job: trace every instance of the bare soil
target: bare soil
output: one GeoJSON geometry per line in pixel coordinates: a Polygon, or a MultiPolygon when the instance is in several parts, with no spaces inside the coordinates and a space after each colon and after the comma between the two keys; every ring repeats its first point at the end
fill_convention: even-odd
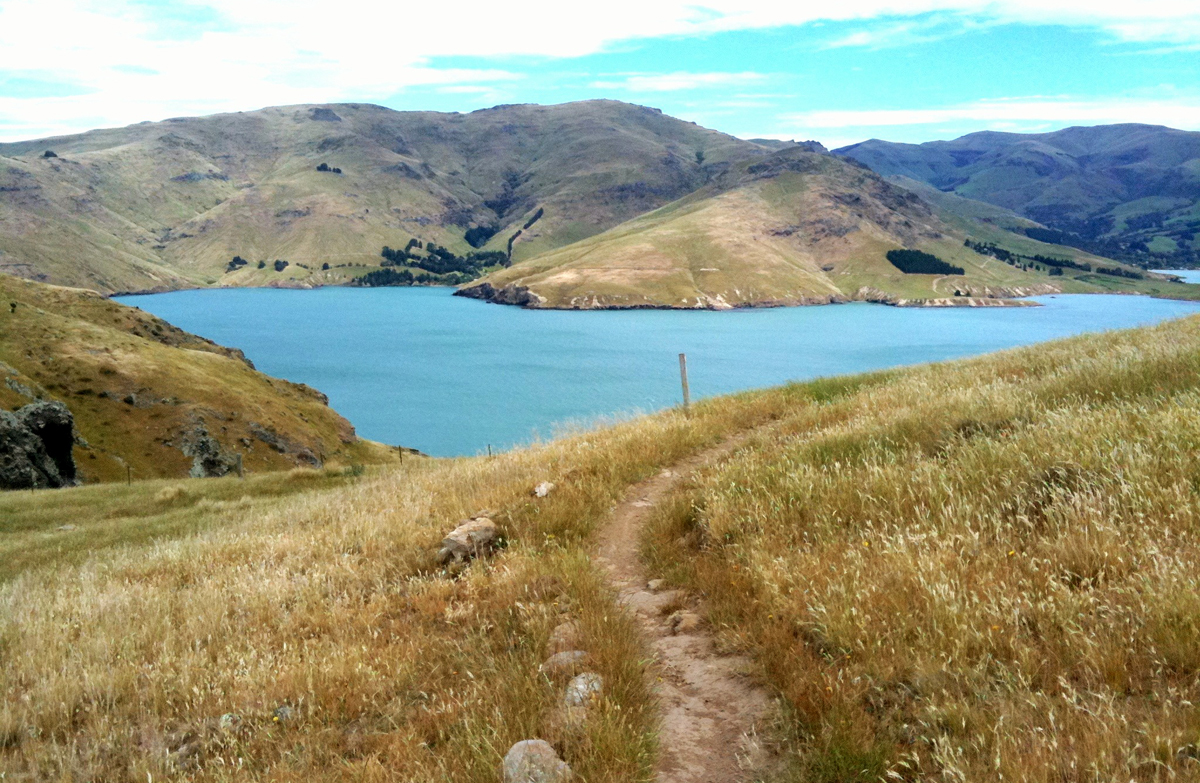
{"type": "Polygon", "coordinates": [[[769,756],[758,740],[758,726],[771,703],[767,692],[747,675],[751,662],[743,656],[724,653],[718,648],[710,628],[701,621],[705,614],[701,600],[680,590],[651,591],[646,584],[651,579],[639,557],[640,534],[653,507],[691,472],[731,452],[745,437],[737,437],[689,458],[632,487],[597,536],[596,560],[605,568],[625,607],[635,615],[656,663],[651,670],[661,710],[660,749],[655,778],[658,783],[729,783],[752,780],[769,764],[769,756]],[[680,625],[678,611],[696,615],[680,625]]]}

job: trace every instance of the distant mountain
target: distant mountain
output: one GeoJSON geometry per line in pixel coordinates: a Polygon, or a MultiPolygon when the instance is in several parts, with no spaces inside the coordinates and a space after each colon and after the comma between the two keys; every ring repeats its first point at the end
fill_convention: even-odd
{"type": "Polygon", "coordinates": [[[381,247],[405,248],[411,242],[434,243],[461,257],[477,249],[466,241],[467,230],[478,250],[508,252],[511,236],[513,258],[525,258],[598,233],[695,190],[732,161],[769,153],[771,149],[664,115],[658,110],[612,101],[591,101],[553,106],[501,106],[471,113],[399,112],[373,105],[292,106],[197,118],[180,118],[71,136],[0,145],[0,272],[107,292],[212,285],[312,285],[342,283],[380,264],[381,247]]]}
{"type": "Polygon", "coordinates": [[[303,385],[275,379],[256,371],[242,354],[176,328],[158,318],[87,291],[52,286],[0,276],[0,409],[16,409],[38,400],[61,401],[72,411],[78,436],[74,452],[78,472],[85,482],[125,480],[127,465],[135,478],[186,477],[200,458],[209,472],[232,471],[236,454],[242,455],[246,470],[258,471],[320,465],[328,460],[362,463],[387,461],[393,454],[382,445],[358,439],[352,426],[328,406],[325,396],[303,385]]]}
{"type": "MultiPolygon", "coordinates": [[[[0,273],[107,293],[213,286],[400,285],[427,282],[457,285],[482,276],[504,302],[520,287],[545,296],[547,306],[714,306],[825,301],[857,296],[890,299],[942,298],[967,293],[986,299],[1039,290],[1110,290],[1113,280],[1051,275],[1048,268],[1014,258],[1063,251],[1031,241],[1023,234],[1047,229],[1013,215],[1000,219],[977,201],[944,199],[912,180],[890,182],[810,141],[741,140],[637,105],[601,100],[549,106],[513,105],[466,113],[400,112],[363,104],[306,105],[142,124],[57,138],[0,145],[0,273]],[[968,271],[962,281],[901,272],[884,258],[889,249],[924,249],[968,271]],[[967,249],[966,240],[1000,243],[1008,261],[967,249]]],[[[1072,252],[1081,272],[1103,264],[1087,253],[1072,252]]],[[[1148,290],[1120,278],[1124,290],[1148,290]]]]}
{"type": "Polygon", "coordinates": [[[464,295],[535,308],[717,308],[818,303],[858,299],[909,304],[988,304],[1009,297],[1043,293],[1129,290],[1178,295],[1193,288],[1154,279],[1109,262],[1078,250],[1052,246],[1011,231],[1039,225],[996,207],[932,190],[928,200],[917,193],[930,187],[909,181],[909,189],[893,184],[856,162],[793,145],[767,157],[737,163],[692,194],[607,231],[494,272],[459,292],[464,295]],[[918,249],[961,269],[959,274],[906,274],[887,259],[889,250],[918,249]],[[1035,260],[1048,257],[1059,266],[1035,260]]]}
{"type": "Polygon", "coordinates": [[[1001,206],[1044,225],[1030,230],[1034,236],[1147,266],[1200,264],[1200,142],[1200,133],[1147,125],[1125,124],[1093,127],[1076,127],[1045,134],[981,132],[955,139],[915,145],[872,140],[836,150],[837,154],[857,159],[883,176],[901,176],[925,182],[940,190],[1001,206]]]}

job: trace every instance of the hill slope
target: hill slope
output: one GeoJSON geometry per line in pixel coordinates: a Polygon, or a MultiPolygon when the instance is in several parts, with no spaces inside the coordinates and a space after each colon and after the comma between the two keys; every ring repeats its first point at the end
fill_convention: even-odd
{"type": "MultiPolygon", "coordinates": [[[[148,482],[0,496],[0,639],[0,772],[13,779],[227,779],[238,765],[263,778],[335,781],[353,778],[494,782],[510,744],[535,737],[549,740],[582,780],[652,780],[655,756],[687,746],[658,732],[656,682],[695,683],[692,672],[659,669],[638,633],[639,624],[604,584],[592,537],[622,497],[643,507],[651,525],[640,541],[647,566],[669,589],[634,596],[649,618],[666,625],[673,609],[705,598],[673,643],[709,657],[731,649],[741,654],[740,676],[772,689],[757,737],[775,756],[771,777],[798,781],[905,780],[1187,780],[1195,777],[1200,672],[1199,495],[1200,318],[1153,328],[1081,337],[969,360],[802,384],[719,399],[490,458],[410,461],[361,478],[303,471],[279,481],[148,482]],[[451,574],[436,565],[438,542],[457,519],[490,508],[508,543],[492,560],[451,574]],[[564,640],[579,646],[603,685],[584,710],[563,712],[565,679],[540,668],[564,640]],[[628,488],[646,477],[677,481],[677,492],[653,506],[628,488]],[[718,462],[680,476],[685,460],[721,442],[731,447],[718,462]],[[542,480],[558,485],[543,499],[529,491],[542,480]]],[[[700,681],[695,695],[725,708],[730,697],[700,681]]]]}
{"type": "Polygon", "coordinates": [[[313,285],[344,282],[380,264],[381,247],[403,248],[414,238],[463,255],[473,249],[464,239],[468,228],[482,228],[474,243],[496,231],[484,248],[507,252],[509,238],[522,229],[512,253],[518,259],[593,235],[692,191],[728,161],[765,153],[767,148],[663,115],[657,110],[611,101],[589,101],[555,106],[503,106],[464,115],[397,111],[371,105],[288,106],[242,113],[167,120],[64,137],[0,145],[0,270],[39,280],[88,287],[103,292],[173,288],[192,285],[313,285]],[[249,261],[245,267],[226,271],[235,255],[249,261]],[[276,272],[276,259],[290,264],[276,272]]]}
{"type": "Polygon", "coordinates": [[[1160,280],[1102,279],[1102,275],[1083,274],[1083,266],[1097,267],[1112,263],[1069,248],[1047,245],[1005,230],[1018,224],[1037,225],[995,208],[965,199],[949,200],[934,191],[934,204],[850,161],[804,149],[787,149],[764,158],[734,164],[706,186],[673,203],[590,238],[497,271],[460,291],[464,295],[535,307],[568,308],[652,307],[715,308],[842,301],[853,298],[905,303],[988,304],[1005,297],[1066,291],[1147,290],[1186,295],[1194,289],[1160,280]],[[906,274],[887,260],[887,251],[903,248],[921,249],[963,269],[965,274],[906,274]],[[1051,275],[1052,268],[1031,263],[1018,266],[964,246],[967,239],[1001,244],[1011,252],[1067,259],[1080,267],[1068,275],[1051,275]]]}
{"type": "Polygon", "coordinates": [[[917,145],[872,140],[836,150],[865,164],[884,176],[899,175],[928,183],[941,190],[1006,207],[1061,234],[1038,234],[1044,238],[1075,245],[1108,256],[1147,265],[1200,264],[1200,245],[1195,236],[1200,227],[1200,134],[1157,126],[1129,124],[1092,127],[1076,127],[1045,134],[978,132],[950,141],[938,141],[917,145]]]}
{"type": "Polygon", "coordinates": [[[301,465],[318,465],[327,460],[379,461],[389,459],[386,447],[357,439],[352,426],[328,407],[326,397],[313,389],[262,375],[240,354],[178,329],[155,317],[87,291],[49,286],[0,275],[0,408],[15,409],[36,399],[60,400],[72,411],[80,439],[73,452],[83,482],[125,480],[127,465],[137,477],[187,477],[199,450],[208,449],[219,459],[242,453],[247,470],[276,470],[301,465]]]}

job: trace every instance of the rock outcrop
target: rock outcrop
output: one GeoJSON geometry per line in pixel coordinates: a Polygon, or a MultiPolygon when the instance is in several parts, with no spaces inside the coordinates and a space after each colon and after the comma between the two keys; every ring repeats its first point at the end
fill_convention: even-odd
{"type": "Polygon", "coordinates": [[[72,451],[75,439],[73,416],[63,403],[40,401],[23,407],[14,412],[0,411],[0,489],[23,489],[54,488],[75,485],[76,472],[72,451]]]}
{"type": "Polygon", "coordinates": [[[564,783],[572,779],[573,775],[569,766],[559,758],[553,747],[546,740],[534,739],[519,742],[513,745],[503,759],[503,783],[564,783]]]}
{"type": "Polygon", "coordinates": [[[203,424],[197,424],[193,430],[185,436],[181,449],[185,455],[193,459],[193,464],[189,475],[193,478],[221,477],[229,474],[236,469],[236,457],[225,452],[219,442],[210,435],[203,424]]]}
{"type": "Polygon", "coordinates": [[[545,304],[545,299],[525,286],[513,285],[507,285],[497,288],[488,282],[484,282],[462,288],[455,292],[455,296],[480,299],[489,302],[535,308],[545,304]]]}

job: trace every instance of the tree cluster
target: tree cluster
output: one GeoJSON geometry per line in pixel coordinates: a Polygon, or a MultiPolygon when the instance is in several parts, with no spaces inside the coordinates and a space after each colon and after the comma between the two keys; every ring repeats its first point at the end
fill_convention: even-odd
{"type": "Polygon", "coordinates": [[[480,248],[490,240],[501,228],[497,225],[493,225],[473,227],[467,230],[464,236],[466,242],[473,248],[480,248]]]}
{"type": "Polygon", "coordinates": [[[409,269],[382,268],[384,269],[374,270],[358,277],[351,281],[351,285],[366,287],[385,287],[427,285],[458,285],[470,281],[473,277],[460,273],[452,273],[440,275],[426,272],[419,272],[415,273],[409,269]]]}
{"type": "Polygon", "coordinates": [[[408,266],[441,275],[453,273],[466,275],[468,280],[478,276],[490,267],[507,266],[509,262],[508,255],[500,251],[489,251],[473,252],[466,256],[458,256],[451,251],[430,241],[423,246],[414,238],[405,249],[395,249],[385,246],[380,254],[384,260],[380,266],[408,266]],[[424,254],[419,253],[423,248],[424,254]]]}
{"type": "Polygon", "coordinates": [[[342,170],[338,167],[331,167],[323,162],[316,167],[317,172],[325,172],[337,174],[341,174],[342,170]]]}
{"type": "Polygon", "coordinates": [[[229,273],[233,272],[242,267],[246,266],[248,262],[240,256],[235,256],[229,263],[228,261],[226,272],[229,273]]]}
{"type": "Polygon", "coordinates": [[[989,243],[975,242],[967,238],[963,244],[978,253],[994,257],[1016,267],[1027,270],[1047,271],[1051,276],[1061,276],[1064,269],[1072,269],[1084,272],[1092,272],[1134,279],[1143,279],[1144,274],[1115,267],[1092,266],[1089,262],[1079,262],[1069,259],[1047,256],[1039,254],[1031,256],[1021,255],[989,243]]]}
{"type": "Polygon", "coordinates": [[[895,249],[887,252],[886,257],[889,262],[906,274],[965,275],[965,269],[949,264],[934,255],[921,251],[909,249],[895,249]]]}
{"type": "Polygon", "coordinates": [[[537,211],[525,222],[522,228],[523,230],[527,230],[544,215],[544,208],[539,207],[537,211]]]}

